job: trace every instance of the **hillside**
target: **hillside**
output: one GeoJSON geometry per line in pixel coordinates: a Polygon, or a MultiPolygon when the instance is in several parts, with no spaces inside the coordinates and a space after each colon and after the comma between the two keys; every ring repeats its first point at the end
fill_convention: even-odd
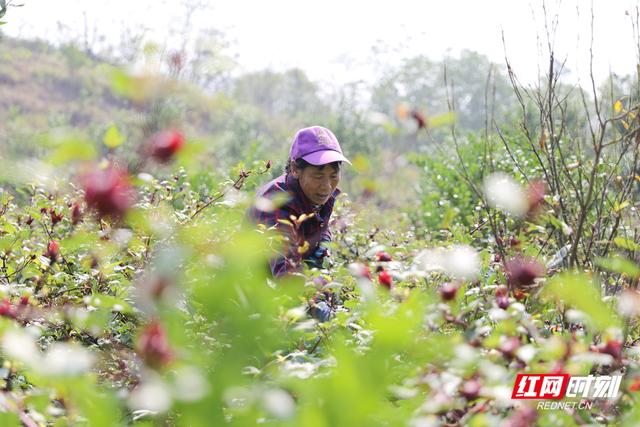
{"type": "Polygon", "coordinates": [[[143,76],[131,77],[122,69],[102,59],[91,57],[71,45],[55,47],[41,41],[28,41],[2,37],[0,43],[0,114],[5,119],[0,122],[0,139],[4,150],[23,153],[35,153],[25,148],[40,133],[62,128],[83,132],[96,141],[100,141],[106,129],[114,123],[131,139],[138,140],[157,126],[178,126],[194,139],[207,141],[208,150],[224,154],[225,159],[236,161],[246,158],[248,149],[254,155],[273,150],[273,146],[286,139],[296,126],[299,119],[281,115],[277,117],[252,102],[242,102],[222,93],[207,94],[200,88],[188,82],[174,80],[160,73],[148,73],[143,76]]]}

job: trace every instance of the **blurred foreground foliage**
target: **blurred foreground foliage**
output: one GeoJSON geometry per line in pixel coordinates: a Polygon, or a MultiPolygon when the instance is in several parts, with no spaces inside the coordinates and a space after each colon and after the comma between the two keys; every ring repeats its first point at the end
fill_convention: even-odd
{"type": "MultiPolygon", "coordinates": [[[[245,76],[230,93],[203,98],[179,81],[158,76],[135,76],[69,51],[62,54],[78,81],[91,80],[87,104],[75,106],[89,117],[41,117],[34,135],[25,131],[26,113],[14,110],[2,133],[9,143],[3,147],[0,204],[0,328],[2,352],[0,415],[3,425],[133,425],[432,426],[443,425],[504,426],[607,424],[636,425],[640,408],[638,253],[637,97],[612,99],[592,142],[585,137],[584,119],[572,98],[553,98],[556,109],[544,110],[533,99],[523,102],[523,116],[508,108],[514,122],[492,131],[495,121],[468,116],[480,109],[481,88],[471,85],[469,110],[425,112],[415,105],[425,101],[426,84],[406,90],[422,68],[435,65],[416,58],[381,82],[375,93],[376,111],[358,111],[347,94],[338,100],[344,111],[323,116],[313,83],[296,70],[280,75],[268,72],[245,76]],[[324,122],[337,133],[355,166],[343,177],[349,189],[335,206],[331,264],[277,281],[270,279],[266,260],[282,245],[278,235],[244,221],[254,188],[279,172],[265,162],[296,127],[310,118],[324,122]],[[591,410],[537,412],[535,402],[510,399],[517,372],[625,375],[618,398],[595,401],[591,410]],[[100,96],[122,111],[115,117],[89,108],[100,96]],[[322,301],[330,308],[329,322],[317,322],[306,313],[322,301]],[[171,132],[159,138],[157,131],[183,129],[189,140],[183,147],[171,132]],[[158,151],[158,143],[174,144],[171,152],[158,151]],[[286,98],[300,90],[306,97],[286,98]]],[[[493,78],[505,105],[504,76],[493,78]]],[[[483,59],[465,52],[476,67],[491,67],[483,59]]]]}

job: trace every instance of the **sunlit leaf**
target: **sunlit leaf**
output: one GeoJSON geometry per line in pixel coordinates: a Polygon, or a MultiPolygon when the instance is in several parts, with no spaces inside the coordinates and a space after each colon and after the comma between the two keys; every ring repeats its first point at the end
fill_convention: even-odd
{"type": "Polygon", "coordinates": [[[445,113],[433,116],[429,118],[429,124],[431,128],[439,127],[444,126],[450,125],[455,123],[457,118],[456,113],[452,112],[447,112],[449,113],[445,113]]]}
{"type": "Polygon", "coordinates": [[[103,143],[108,147],[113,149],[117,147],[123,143],[127,139],[122,135],[121,135],[116,126],[114,125],[108,128],[104,135],[103,139],[103,143]]]}
{"type": "Polygon", "coordinates": [[[353,159],[352,162],[353,168],[359,173],[365,173],[369,171],[370,165],[368,158],[361,154],[357,154],[353,159]]]}
{"type": "Polygon", "coordinates": [[[621,101],[619,100],[617,100],[614,104],[614,112],[616,113],[620,113],[622,110],[623,106],[621,101]]]}
{"type": "Polygon", "coordinates": [[[630,277],[635,279],[640,277],[640,266],[629,260],[621,256],[616,256],[611,258],[596,258],[595,263],[601,267],[607,270],[618,273],[625,274],[630,277]]]}
{"type": "Polygon", "coordinates": [[[614,205],[614,212],[618,213],[628,206],[630,205],[630,201],[627,200],[619,204],[617,201],[614,205]]]}
{"type": "Polygon", "coordinates": [[[58,166],[76,160],[93,160],[96,156],[96,150],[92,143],[88,141],[77,139],[69,139],[58,146],[50,158],[50,162],[54,165],[58,166]]]}
{"type": "Polygon", "coordinates": [[[587,314],[592,321],[594,326],[599,330],[603,330],[610,327],[619,326],[619,320],[610,306],[602,302],[600,291],[596,286],[592,278],[585,274],[579,273],[564,273],[552,278],[545,286],[544,293],[564,303],[566,306],[573,307],[587,314]]]}
{"type": "Polygon", "coordinates": [[[614,241],[615,245],[623,249],[626,249],[634,251],[640,250],[640,245],[629,239],[623,238],[625,237],[618,237],[614,238],[614,241]]]}

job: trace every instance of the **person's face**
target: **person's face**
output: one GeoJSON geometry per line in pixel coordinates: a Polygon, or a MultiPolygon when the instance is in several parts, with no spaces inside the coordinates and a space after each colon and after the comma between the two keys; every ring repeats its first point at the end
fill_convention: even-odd
{"type": "Polygon", "coordinates": [[[298,170],[293,164],[292,171],[293,176],[298,179],[302,190],[306,197],[314,204],[322,204],[326,203],[338,185],[340,180],[340,169],[336,170],[332,165],[319,166],[309,166],[302,170],[298,170]]]}

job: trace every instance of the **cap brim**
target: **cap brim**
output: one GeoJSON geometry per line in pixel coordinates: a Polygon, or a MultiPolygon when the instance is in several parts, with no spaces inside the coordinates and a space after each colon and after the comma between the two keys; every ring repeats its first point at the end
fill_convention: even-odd
{"type": "Polygon", "coordinates": [[[318,166],[339,161],[345,162],[351,165],[351,162],[339,152],[332,150],[325,150],[321,151],[315,152],[302,157],[304,160],[313,165],[318,166]]]}

